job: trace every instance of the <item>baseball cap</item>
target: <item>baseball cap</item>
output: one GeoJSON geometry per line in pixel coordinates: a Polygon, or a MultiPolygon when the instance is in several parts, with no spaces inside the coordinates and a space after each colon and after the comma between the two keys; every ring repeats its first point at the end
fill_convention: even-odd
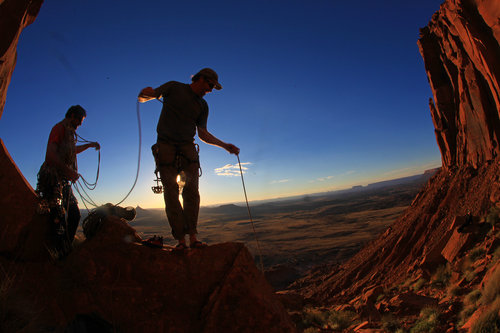
{"type": "Polygon", "coordinates": [[[205,77],[214,83],[214,88],[218,90],[221,90],[222,88],[221,84],[218,81],[218,76],[216,72],[213,69],[209,68],[202,68],[194,77],[201,76],[205,77]]]}

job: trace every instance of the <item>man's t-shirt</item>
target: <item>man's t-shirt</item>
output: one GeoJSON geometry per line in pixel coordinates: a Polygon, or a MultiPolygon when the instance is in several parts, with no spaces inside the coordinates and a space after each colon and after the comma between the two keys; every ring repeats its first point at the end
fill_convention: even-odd
{"type": "Polygon", "coordinates": [[[155,89],[156,97],[163,96],[163,106],[157,127],[158,139],[178,143],[182,143],[193,142],[196,131],[196,127],[207,128],[208,106],[205,100],[193,92],[190,85],[174,81],[170,81],[155,89]]]}
{"type": "MultiPolygon", "coordinates": [[[[62,162],[69,167],[76,171],[77,170],[76,163],[76,143],[75,134],[74,130],[69,129],[64,126],[63,121],[62,121],[54,125],[49,135],[47,149],[50,144],[55,143],[57,146],[57,153],[62,162]]],[[[46,154],[46,163],[47,161],[47,152],[46,154]]]]}
{"type": "Polygon", "coordinates": [[[65,133],[65,129],[63,125],[61,123],[57,123],[52,129],[49,136],[48,143],[54,143],[59,144],[63,141],[65,133]]]}

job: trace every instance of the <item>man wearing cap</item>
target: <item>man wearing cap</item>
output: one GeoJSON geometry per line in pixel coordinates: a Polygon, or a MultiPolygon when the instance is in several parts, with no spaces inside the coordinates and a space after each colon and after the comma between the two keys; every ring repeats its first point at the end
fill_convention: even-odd
{"type": "Polygon", "coordinates": [[[185,237],[188,233],[191,248],[199,248],[207,245],[197,240],[197,226],[200,198],[198,187],[199,169],[199,159],[197,147],[193,141],[197,130],[199,137],[203,142],[223,148],[232,154],[239,154],[239,148],[232,144],[224,142],[214,136],[207,130],[208,106],[203,96],[215,89],[222,89],[216,72],[209,68],[204,68],[194,75],[190,84],[170,81],[155,89],[148,87],[142,89],[138,97],[139,102],[145,102],[155,98],[163,98],[163,106],[157,127],[157,143],[153,148],[153,153],[157,148],[157,164],[164,189],[165,208],[168,220],[172,230],[172,235],[178,242],[176,248],[182,250],[187,248],[185,237]],[[185,184],[182,190],[183,206],[179,200],[179,186],[176,179],[180,175],[184,178],[185,184]]]}

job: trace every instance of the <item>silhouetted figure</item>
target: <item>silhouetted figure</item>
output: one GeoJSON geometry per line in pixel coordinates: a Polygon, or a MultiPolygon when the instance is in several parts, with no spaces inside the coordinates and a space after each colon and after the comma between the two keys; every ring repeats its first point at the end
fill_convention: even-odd
{"type": "Polygon", "coordinates": [[[51,224],[51,234],[58,254],[64,256],[70,250],[80,218],[80,213],[77,201],[71,189],[71,184],[79,179],[77,168],[77,154],[91,147],[101,149],[97,141],[77,146],[76,130],[82,123],[86,116],[86,112],[80,105],[69,107],[64,119],[53,127],[49,136],[45,159],[39,171],[36,191],[41,200],[41,207],[50,214],[51,224]]]}
{"type": "Polygon", "coordinates": [[[198,186],[199,170],[200,166],[197,145],[193,142],[197,130],[200,139],[206,143],[223,148],[232,154],[239,154],[240,149],[232,144],[221,141],[207,130],[208,106],[203,96],[215,89],[219,90],[223,88],[218,81],[218,76],[214,70],[208,68],[204,68],[194,75],[190,84],[186,84],[174,81],[170,81],[155,89],[149,87],[142,89],[138,97],[139,102],[144,102],[156,98],[163,98],[163,106],[157,127],[157,143],[153,150],[157,150],[157,165],[164,190],[165,211],[174,237],[178,242],[176,249],[187,249],[185,235],[189,234],[190,248],[203,247],[207,245],[197,240],[197,227],[200,199],[198,186]],[[180,175],[184,184],[182,191],[183,207],[179,200],[179,186],[176,179],[180,175]]]}

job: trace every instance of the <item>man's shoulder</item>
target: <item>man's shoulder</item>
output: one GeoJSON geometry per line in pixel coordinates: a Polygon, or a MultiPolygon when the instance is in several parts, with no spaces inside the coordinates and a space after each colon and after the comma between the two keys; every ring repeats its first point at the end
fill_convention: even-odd
{"type": "Polygon", "coordinates": [[[53,126],[49,136],[49,143],[52,142],[57,143],[61,141],[64,136],[65,132],[65,127],[62,121],[53,126]]]}
{"type": "Polygon", "coordinates": [[[186,84],[181,82],[175,81],[168,81],[160,86],[159,88],[165,88],[176,87],[180,87],[189,86],[186,84]]]}
{"type": "Polygon", "coordinates": [[[168,81],[155,89],[155,91],[161,95],[168,95],[170,92],[182,90],[186,90],[190,86],[187,84],[176,81],[168,81]]]}

